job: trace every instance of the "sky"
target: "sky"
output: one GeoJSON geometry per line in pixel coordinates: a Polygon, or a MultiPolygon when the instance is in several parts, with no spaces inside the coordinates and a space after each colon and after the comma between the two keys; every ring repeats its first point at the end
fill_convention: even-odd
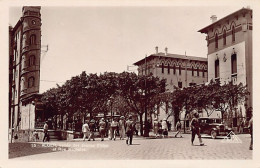
{"type": "MultiPolygon", "coordinates": [[[[42,26],[42,45],[48,45],[48,52],[41,55],[40,84],[40,93],[56,86],[56,82],[61,85],[72,77],[78,75],[83,71],[87,73],[119,72],[128,71],[127,66],[133,66],[134,63],[148,55],[155,53],[155,47],[159,46],[159,52],[163,52],[166,46],[168,49],[168,53],[177,54],[186,54],[189,56],[207,57],[206,35],[197,31],[211,24],[210,16],[214,14],[220,19],[246,6],[238,5],[214,6],[112,6],[86,6],[76,7],[42,6],[41,10],[42,26]]],[[[9,24],[14,26],[22,15],[22,7],[9,7],[9,24]]],[[[130,67],[130,70],[136,70],[138,67],[130,67]]]]}

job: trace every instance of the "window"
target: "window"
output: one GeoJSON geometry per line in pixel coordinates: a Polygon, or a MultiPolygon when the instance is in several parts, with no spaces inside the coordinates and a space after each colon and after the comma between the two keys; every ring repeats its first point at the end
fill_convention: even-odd
{"type": "Polygon", "coordinates": [[[224,30],[223,35],[223,45],[226,45],[226,30],[224,30]]]}
{"type": "Polygon", "coordinates": [[[170,74],[170,64],[168,62],[168,74],[170,74]]]}
{"type": "Polygon", "coordinates": [[[32,45],[36,44],[36,35],[34,34],[30,36],[30,45],[32,45]]]}
{"type": "Polygon", "coordinates": [[[194,68],[192,66],[192,76],[194,76],[194,68]]]}
{"type": "Polygon", "coordinates": [[[232,74],[237,73],[237,55],[235,54],[233,54],[231,58],[231,62],[232,74]]]}
{"type": "Polygon", "coordinates": [[[202,73],[203,77],[205,77],[205,72],[203,68],[202,73]]]}
{"type": "Polygon", "coordinates": [[[164,73],[164,64],[162,62],[162,73],[164,73]]]}
{"type": "Polygon", "coordinates": [[[182,88],[182,82],[178,82],[178,87],[181,88],[182,88]]]}
{"type": "Polygon", "coordinates": [[[181,63],[179,66],[179,75],[181,75],[181,63]]]}
{"type": "Polygon", "coordinates": [[[35,81],[34,77],[30,77],[28,80],[28,88],[34,87],[35,81]]]}
{"type": "Polygon", "coordinates": [[[219,76],[219,62],[218,58],[215,62],[215,78],[218,78],[219,76]]]}
{"type": "Polygon", "coordinates": [[[235,26],[232,26],[232,42],[235,42],[235,26]]]}
{"type": "Polygon", "coordinates": [[[33,55],[29,57],[29,66],[31,66],[35,65],[35,56],[33,55]]]}
{"type": "Polygon", "coordinates": [[[176,66],[174,65],[173,69],[173,73],[176,74],[176,66]]]}
{"type": "Polygon", "coordinates": [[[215,37],[215,47],[217,50],[218,46],[218,34],[216,32],[215,37]]]}
{"type": "Polygon", "coordinates": [[[199,76],[199,67],[197,67],[197,76],[199,76]]]}

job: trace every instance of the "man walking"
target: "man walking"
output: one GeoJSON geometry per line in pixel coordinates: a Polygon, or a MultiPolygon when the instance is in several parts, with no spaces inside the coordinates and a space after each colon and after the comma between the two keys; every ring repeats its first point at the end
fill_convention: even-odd
{"type": "Polygon", "coordinates": [[[104,141],[104,138],[106,130],[106,124],[104,120],[104,118],[102,118],[99,124],[99,130],[101,138],[101,141],[104,141]]]}
{"type": "Polygon", "coordinates": [[[126,120],[126,131],[127,137],[126,144],[132,145],[133,134],[134,128],[134,124],[132,120],[132,116],[130,115],[128,118],[127,122],[126,120]]]}
{"type": "Polygon", "coordinates": [[[90,131],[89,126],[87,122],[87,119],[84,124],[82,126],[83,137],[83,141],[86,141],[84,140],[88,137],[89,131],[90,131]]]}
{"type": "Polygon", "coordinates": [[[252,116],[249,122],[249,127],[251,138],[251,140],[249,150],[253,150],[253,116],[252,116]]]}
{"type": "Polygon", "coordinates": [[[175,138],[177,138],[177,136],[179,133],[181,138],[182,138],[181,131],[181,123],[179,118],[176,124],[177,133],[175,134],[175,138]]]}
{"type": "Polygon", "coordinates": [[[198,118],[199,118],[199,114],[197,113],[195,113],[193,119],[191,121],[191,129],[192,133],[191,140],[193,146],[195,144],[193,144],[195,137],[196,133],[197,134],[199,139],[200,145],[201,146],[205,145],[204,144],[202,141],[200,133],[200,126],[198,118]]]}
{"type": "Polygon", "coordinates": [[[45,142],[45,138],[49,143],[49,138],[50,140],[48,133],[48,122],[46,121],[43,128],[44,129],[44,133],[43,142],[45,142]]]}
{"type": "Polygon", "coordinates": [[[95,121],[96,120],[92,119],[89,124],[90,133],[88,139],[89,142],[92,137],[93,141],[95,141],[94,135],[95,129],[95,121]]]}
{"type": "Polygon", "coordinates": [[[154,134],[157,139],[159,127],[159,123],[157,119],[155,117],[153,125],[154,133],[154,134]]]}
{"type": "Polygon", "coordinates": [[[124,140],[125,136],[125,123],[124,116],[121,116],[119,122],[119,127],[120,141],[121,139],[124,140]]]}

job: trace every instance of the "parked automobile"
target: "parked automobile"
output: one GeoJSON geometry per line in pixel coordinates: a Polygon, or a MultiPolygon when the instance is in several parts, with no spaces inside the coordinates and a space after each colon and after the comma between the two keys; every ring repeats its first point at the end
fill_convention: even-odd
{"type": "Polygon", "coordinates": [[[221,119],[219,118],[214,118],[202,117],[204,118],[199,118],[200,126],[201,130],[201,134],[206,134],[210,135],[214,140],[217,136],[227,136],[232,130],[232,129],[227,127],[223,124],[221,123],[221,119]]]}

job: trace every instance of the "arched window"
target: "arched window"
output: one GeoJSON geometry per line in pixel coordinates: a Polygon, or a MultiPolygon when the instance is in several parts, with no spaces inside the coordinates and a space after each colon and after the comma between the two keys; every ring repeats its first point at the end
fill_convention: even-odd
{"type": "Polygon", "coordinates": [[[35,65],[35,56],[33,55],[29,57],[29,66],[31,66],[35,65]]]}
{"type": "Polygon", "coordinates": [[[174,64],[173,69],[173,73],[176,74],[176,66],[174,64]]]}
{"type": "Polygon", "coordinates": [[[199,67],[197,67],[197,76],[199,76],[199,67]]]}
{"type": "Polygon", "coordinates": [[[164,73],[164,63],[162,63],[162,73],[164,73]]]}
{"type": "Polygon", "coordinates": [[[34,87],[35,82],[35,78],[33,77],[29,77],[28,82],[28,88],[34,87]]]}
{"type": "Polygon", "coordinates": [[[30,45],[32,45],[36,44],[36,35],[34,34],[33,33],[30,37],[30,45]]]}
{"type": "Polygon", "coordinates": [[[181,75],[181,64],[179,64],[179,75],[181,75]]]}
{"type": "Polygon", "coordinates": [[[223,37],[223,45],[226,45],[226,30],[224,28],[223,37]]]}
{"type": "Polygon", "coordinates": [[[219,76],[220,71],[219,70],[219,60],[217,60],[219,59],[215,60],[215,78],[218,78],[219,76]]]}
{"type": "Polygon", "coordinates": [[[235,26],[232,26],[232,42],[235,42],[235,26]]]}
{"type": "Polygon", "coordinates": [[[237,72],[237,55],[235,54],[233,54],[231,58],[231,62],[232,74],[238,73],[237,72]]]}
{"type": "Polygon", "coordinates": [[[202,69],[202,73],[203,77],[205,77],[205,73],[204,69],[202,69]]]}
{"type": "Polygon", "coordinates": [[[168,74],[170,74],[170,64],[168,62],[168,74]]]}
{"type": "Polygon", "coordinates": [[[194,76],[194,68],[192,66],[192,76],[194,76]]]}
{"type": "Polygon", "coordinates": [[[215,37],[215,47],[217,50],[218,46],[218,34],[216,32],[215,37]]]}

